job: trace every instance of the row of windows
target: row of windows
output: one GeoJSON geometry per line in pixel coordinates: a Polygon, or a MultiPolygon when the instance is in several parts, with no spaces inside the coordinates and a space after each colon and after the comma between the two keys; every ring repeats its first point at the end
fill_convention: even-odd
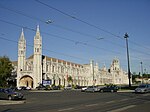
{"type": "Polygon", "coordinates": [[[46,69],[47,73],[48,71],[62,73],[69,72],[70,74],[70,72],[79,74],[80,72],[81,74],[81,70],[73,68],[74,69],[70,68],[64,67],[63,66],[59,67],[53,65],[49,66],[51,65],[46,65],[46,69]]]}

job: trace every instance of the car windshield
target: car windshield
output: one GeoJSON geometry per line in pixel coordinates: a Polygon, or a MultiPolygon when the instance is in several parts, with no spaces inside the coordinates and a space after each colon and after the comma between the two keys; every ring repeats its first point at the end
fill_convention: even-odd
{"type": "Polygon", "coordinates": [[[9,93],[14,91],[11,89],[5,89],[5,92],[9,93]]]}
{"type": "Polygon", "coordinates": [[[145,85],[140,85],[139,88],[145,88],[147,86],[145,85]]]}

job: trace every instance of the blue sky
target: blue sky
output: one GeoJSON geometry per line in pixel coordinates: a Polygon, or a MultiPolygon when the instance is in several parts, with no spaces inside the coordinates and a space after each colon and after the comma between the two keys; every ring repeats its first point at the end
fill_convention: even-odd
{"type": "Polygon", "coordinates": [[[36,29],[36,27],[39,23],[43,42],[43,53],[44,55],[82,64],[89,63],[89,60],[92,59],[96,62],[98,62],[100,67],[101,67],[105,64],[108,69],[114,57],[120,58],[121,67],[125,70],[127,69],[126,46],[124,36],[126,32],[129,34],[129,47],[130,59],[131,71],[137,73],[141,71],[140,66],[140,62],[143,61],[143,67],[145,72],[150,72],[150,31],[150,0],[37,0],[1,0],[0,3],[0,56],[6,55],[12,60],[17,60],[17,42],[20,36],[22,27],[25,27],[24,32],[27,43],[27,57],[33,54],[33,47],[29,46],[33,44],[33,40],[35,35],[35,31],[31,29],[36,29]],[[44,23],[48,20],[52,20],[53,22],[49,24],[44,23]],[[74,17],[76,18],[71,18],[70,16],[74,17]]]}

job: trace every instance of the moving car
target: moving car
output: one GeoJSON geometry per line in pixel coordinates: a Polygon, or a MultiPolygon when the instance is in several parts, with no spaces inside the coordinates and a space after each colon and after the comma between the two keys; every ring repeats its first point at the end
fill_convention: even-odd
{"type": "Polygon", "coordinates": [[[99,91],[102,92],[117,92],[118,91],[118,87],[114,85],[110,85],[112,86],[107,86],[102,88],[101,87],[99,91]]]}
{"type": "Polygon", "coordinates": [[[14,90],[10,89],[8,89],[0,88],[0,98],[3,99],[13,100],[14,99],[23,99],[24,95],[23,94],[19,92],[15,92],[14,90]]]}
{"type": "Polygon", "coordinates": [[[139,85],[135,90],[135,93],[146,93],[150,92],[150,84],[143,84],[139,85]]]}

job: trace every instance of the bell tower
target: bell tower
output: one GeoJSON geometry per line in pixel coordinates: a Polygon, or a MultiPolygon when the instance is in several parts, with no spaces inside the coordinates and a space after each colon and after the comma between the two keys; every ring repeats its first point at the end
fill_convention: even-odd
{"type": "Polygon", "coordinates": [[[118,59],[116,58],[115,58],[112,63],[111,66],[111,70],[119,71],[120,69],[120,64],[118,59]]]}
{"type": "MultiPolygon", "coordinates": [[[[21,77],[21,71],[24,71],[25,70],[26,56],[26,41],[24,35],[23,28],[18,42],[18,63],[17,74],[17,78],[18,79],[21,77]]],[[[17,81],[17,87],[19,84],[18,80],[17,81]]]]}
{"type": "Polygon", "coordinates": [[[18,44],[18,71],[22,71],[25,70],[25,66],[26,54],[26,41],[24,35],[23,28],[21,34],[18,44]]]}
{"type": "Polygon", "coordinates": [[[40,35],[39,24],[37,27],[36,34],[34,38],[34,51],[33,66],[33,74],[34,76],[33,75],[34,79],[34,88],[36,88],[41,82],[42,84],[42,37],[40,35]]]}

